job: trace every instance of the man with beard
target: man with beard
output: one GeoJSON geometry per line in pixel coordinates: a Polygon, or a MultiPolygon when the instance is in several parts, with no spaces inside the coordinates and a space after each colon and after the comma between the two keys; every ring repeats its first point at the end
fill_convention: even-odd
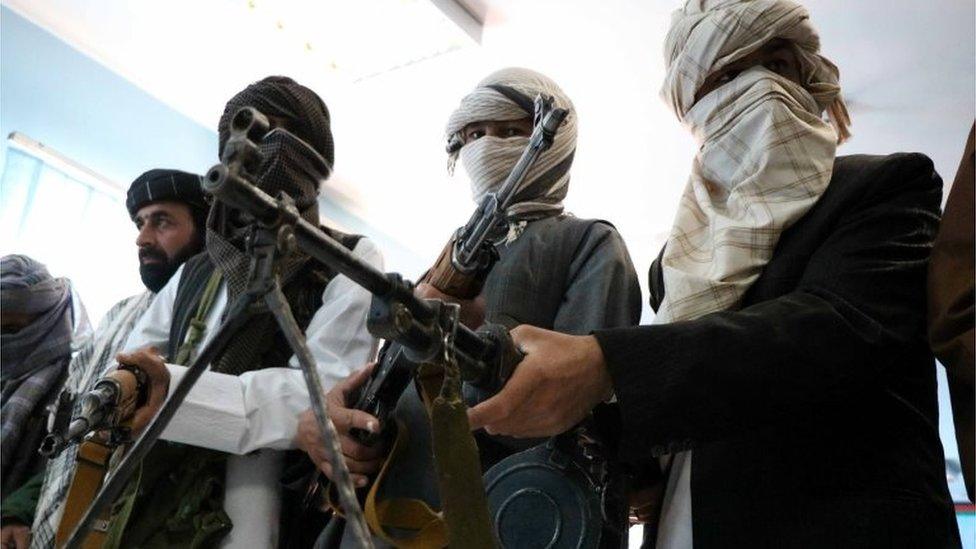
{"type": "Polygon", "coordinates": [[[155,169],[142,174],[134,181],[127,194],[126,206],[139,232],[136,243],[139,248],[140,275],[148,290],[154,295],[161,290],[185,261],[203,249],[206,219],[209,205],[200,186],[199,176],[175,170],[155,169]]]}
{"type": "MultiPolygon", "coordinates": [[[[216,545],[274,547],[278,542],[281,502],[279,481],[285,450],[293,448],[299,414],[310,406],[302,371],[269,311],[251,318],[196,383],[115,506],[106,547],[216,545]]],[[[123,360],[144,370],[153,382],[173,388],[195,355],[215,334],[230,302],[246,291],[249,260],[244,245],[250,229],[239,212],[216,200],[207,215],[206,251],[189,260],[167,284],[129,337],[125,349],[135,352],[123,360]],[[166,354],[166,363],[154,349],[166,354]]],[[[286,191],[305,220],[318,225],[318,188],[332,171],[333,146],[328,109],[316,93],[286,77],[273,76],[252,84],[228,101],[218,127],[221,154],[229,138],[231,117],[242,107],[252,106],[270,118],[273,128],[260,144],[262,159],[253,181],[271,196],[286,191]]],[[[326,388],[374,356],[376,343],[365,327],[371,298],[368,292],[300,251],[280,260],[277,271],[286,297],[302,330],[326,388]]],[[[370,240],[322,227],[361,259],[381,269],[382,258],[370,240]]],[[[150,418],[159,408],[148,405],[141,417],[150,418]]]]}
{"type": "MultiPolygon", "coordinates": [[[[127,193],[126,207],[139,232],[136,241],[140,266],[140,277],[148,290],[124,299],[114,305],[101,321],[92,340],[78,351],[70,363],[64,387],[74,393],[86,393],[115,362],[115,358],[136,322],[151,303],[156,294],[185,260],[202,250],[204,224],[208,207],[198,176],[177,170],[153,169],[142,174],[133,181],[127,193]]],[[[47,463],[45,470],[35,478],[32,489],[24,489],[9,498],[20,503],[14,507],[4,506],[4,541],[7,533],[15,531],[24,539],[32,530],[32,546],[43,548],[52,546],[73,474],[78,447],[73,444],[47,463]]]]}
{"type": "Polygon", "coordinates": [[[54,400],[63,381],[72,351],[90,335],[90,329],[78,338],[74,334],[81,326],[88,327],[83,307],[73,299],[70,281],[64,278],[53,278],[43,264],[25,255],[8,255],[0,259],[0,338],[3,368],[0,374],[0,439],[3,503],[2,543],[6,546],[24,547],[29,533],[26,526],[17,523],[19,512],[38,490],[44,462],[37,454],[42,438],[46,432],[46,406],[54,400]]]}
{"type": "MultiPolygon", "coordinates": [[[[640,316],[640,288],[628,251],[618,231],[607,221],[577,218],[565,211],[563,201],[569,189],[570,171],[576,147],[577,114],[569,97],[549,77],[524,68],[506,68],[486,76],[461,102],[448,121],[446,132],[450,170],[459,158],[470,179],[472,197],[475,203],[501,187],[525,148],[532,130],[533,99],[540,93],[554,97],[554,107],[570,111],[557,132],[552,147],[542,153],[517,190],[507,212],[507,222],[495,230],[494,241],[500,258],[487,277],[480,297],[462,303],[461,319],[473,329],[485,321],[512,327],[525,323],[574,334],[587,334],[598,329],[636,325],[640,316]]],[[[379,492],[386,498],[419,498],[437,509],[441,503],[433,480],[429,418],[413,385],[402,397],[395,416],[408,427],[410,445],[387,469],[379,492]]],[[[378,470],[387,452],[385,446],[365,447],[347,434],[351,428],[367,429],[377,421],[367,413],[348,409],[347,398],[367,377],[365,372],[352,376],[328,394],[330,413],[341,437],[346,461],[359,484],[365,485],[368,476],[378,470]]],[[[479,434],[478,443],[483,470],[512,471],[522,466],[507,457],[545,441],[501,440],[479,434]]],[[[299,444],[328,476],[331,472],[328,453],[316,428],[311,410],[304,413],[299,431],[299,444]]],[[[539,527],[535,531],[501,532],[502,545],[543,546],[550,538],[564,534],[539,527]]],[[[457,301],[423,282],[416,290],[421,297],[457,301]]],[[[469,386],[467,390],[469,400],[480,398],[469,386]]],[[[612,538],[610,529],[604,533],[604,542],[612,538]]],[[[382,533],[389,542],[393,537],[390,531],[382,533]]],[[[562,528],[568,533],[580,525],[562,528]]]]}
{"type": "Polygon", "coordinates": [[[647,542],[662,547],[943,547],[959,545],[938,433],[935,367],[926,339],[926,266],[938,223],[941,183],[929,159],[920,154],[835,157],[835,144],[848,136],[837,68],[819,54],[819,39],[804,8],[788,0],[690,0],[674,14],[664,50],[668,67],[662,96],[701,143],[665,249],[651,269],[652,302],[659,311],[654,325],[597,331],[593,335],[573,336],[524,325],[512,333],[527,355],[501,393],[468,412],[472,428],[515,437],[547,436],[572,426],[590,406],[615,394],[622,413],[621,456],[637,466],[660,459],[667,478],[659,529],[647,542]],[[820,118],[826,109],[834,128],[820,118]]]}

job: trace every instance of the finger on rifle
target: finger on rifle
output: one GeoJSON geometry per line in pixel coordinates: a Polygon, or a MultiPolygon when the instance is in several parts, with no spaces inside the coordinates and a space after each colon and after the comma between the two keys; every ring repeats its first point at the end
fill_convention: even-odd
{"type": "Polygon", "coordinates": [[[365,430],[371,433],[376,433],[379,429],[379,421],[375,417],[364,411],[350,408],[342,408],[330,412],[334,424],[336,429],[339,433],[344,435],[354,428],[365,430]]]}
{"type": "Polygon", "coordinates": [[[340,443],[343,454],[349,458],[363,461],[374,460],[383,456],[386,452],[385,446],[379,443],[369,446],[362,444],[350,437],[344,436],[340,438],[340,443]]]}
{"type": "Polygon", "coordinates": [[[376,363],[372,362],[366,365],[362,368],[353,372],[338,384],[337,387],[345,399],[351,393],[367,382],[375,367],[376,363]]]}
{"type": "MultiPolygon", "coordinates": [[[[320,461],[315,463],[319,469],[325,476],[331,480],[335,480],[333,474],[331,463],[327,461],[320,461]]],[[[368,476],[360,474],[351,473],[350,476],[356,487],[363,487],[367,485],[369,480],[368,476]]]]}
{"type": "Polygon", "coordinates": [[[485,428],[490,434],[499,433],[504,433],[509,423],[519,418],[513,416],[528,400],[535,388],[536,376],[532,375],[525,369],[516,368],[512,377],[499,393],[485,401],[468,410],[468,418],[471,430],[485,428]]]}
{"type": "Polygon", "coordinates": [[[511,336],[514,344],[523,354],[527,355],[537,350],[538,344],[537,338],[542,330],[534,326],[523,324],[516,327],[509,332],[511,336]]]}
{"type": "Polygon", "coordinates": [[[155,346],[150,345],[130,352],[122,352],[117,354],[116,361],[122,364],[131,365],[138,361],[141,356],[146,356],[149,358],[162,358],[158,350],[155,346]]]}
{"type": "Polygon", "coordinates": [[[503,433],[516,411],[527,403],[539,380],[532,367],[534,357],[532,356],[537,347],[536,338],[541,329],[527,325],[519,325],[510,332],[514,343],[525,355],[522,361],[515,369],[512,376],[503,388],[494,396],[468,410],[468,417],[471,430],[484,428],[490,433],[503,433]]]}

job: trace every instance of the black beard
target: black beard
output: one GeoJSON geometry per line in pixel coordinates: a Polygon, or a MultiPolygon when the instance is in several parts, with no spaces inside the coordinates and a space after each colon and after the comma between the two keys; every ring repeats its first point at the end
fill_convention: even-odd
{"type": "Polygon", "coordinates": [[[168,261],[163,263],[157,263],[141,264],[139,270],[141,279],[146,287],[153,293],[158,293],[166,284],[179,267],[179,263],[168,261]]]}
{"type": "Polygon", "coordinates": [[[145,256],[161,259],[165,258],[166,261],[150,263],[140,263],[139,272],[142,280],[147,289],[154,293],[158,293],[166,284],[184,262],[201,251],[203,246],[199,235],[195,235],[193,241],[185,246],[172,258],[168,258],[162,250],[156,249],[142,249],[139,253],[140,259],[145,256]]]}

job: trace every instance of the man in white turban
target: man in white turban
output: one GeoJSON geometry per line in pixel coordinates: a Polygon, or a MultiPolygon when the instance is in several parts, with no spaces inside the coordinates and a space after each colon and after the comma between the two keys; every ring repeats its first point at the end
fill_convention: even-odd
{"type": "Polygon", "coordinates": [[[700,143],[666,246],[650,271],[651,302],[658,312],[654,325],[597,331],[591,336],[570,336],[526,326],[512,332],[527,356],[500,394],[469,411],[472,427],[517,437],[546,436],[574,424],[589,405],[615,395],[622,411],[621,458],[637,467],[660,462],[664,481],[660,520],[648,541],[660,547],[941,547],[959,544],[939,440],[934,362],[925,342],[925,274],[929,251],[938,223],[941,183],[929,159],[920,154],[835,157],[835,146],[849,136],[847,115],[840,93],[838,69],[819,54],[819,40],[805,8],[789,0],[690,0],[675,13],[665,46],[667,73],[661,95],[700,143]]]}
{"type": "MultiPolygon", "coordinates": [[[[636,325],[640,315],[640,291],[637,276],[621,236],[611,224],[603,220],[578,218],[564,211],[563,200],[567,193],[576,145],[577,114],[570,99],[553,80],[537,72],[521,68],[506,68],[490,74],[475,86],[449,118],[445,134],[450,169],[459,158],[469,178],[474,202],[499,189],[527,146],[532,129],[533,99],[539,94],[552,95],[555,107],[570,111],[557,132],[552,147],[542,153],[516,192],[505,223],[495,229],[494,239],[499,258],[487,278],[480,297],[462,303],[462,319],[474,329],[484,321],[511,327],[526,323],[571,334],[587,334],[599,329],[636,325]]],[[[555,540],[556,546],[588,546],[595,538],[609,547],[626,537],[624,514],[609,519],[601,532],[601,519],[579,505],[591,495],[597,499],[596,486],[573,484],[570,472],[563,475],[568,486],[553,487],[539,478],[508,480],[526,468],[525,461],[541,456],[537,468],[549,463],[576,463],[577,455],[539,442],[503,440],[476,434],[497,535],[502,547],[542,547],[555,540]],[[555,505],[539,505],[539,501],[554,501],[553,494],[579,494],[555,505]],[[515,452],[535,446],[532,458],[515,452]],[[525,508],[531,508],[535,520],[525,519],[525,508]],[[520,490],[491,489],[517,484],[520,490]],[[507,481],[491,483],[489,479],[503,477],[507,481]]],[[[395,497],[421,499],[435,509],[441,508],[430,458],[430,430],[425,409],[412,385],[399,401],[396,417],[408,426],[410,445],[386,470],[378,493],[389,500],[395,497]]],[[[365,412],[347,409],[346,397],[367,378],[362,372],[336,387],[330,394],[330,412],[340,434],[346,435],[351,427],[365,428],[376,419],[365,412]]],[[[350,469],[362,484],[381,466],[385,448],[367,448],[345,435],[341,444],[350,469]]],[[[299,443],[327,475],[331,474],[326,452],[309,412],[300,426],[299,443]]],[[[384,530],[379,520],[369,519],[374,530],[395,545],[402,546],[409,541],[384,530]]],[[[463,540],[436,538],[414,546],[466,546],[463,540]]],[[[425,297],[455,300],[422,283],[417,292],[425,297]]],[[[559,438],[578,450],[575,431],[559,438]]],[[[465,388],[470,401],[482,397],[469,388],[465,388]]],[[[557,436],[574,426],[568,424],[557,436]]]]}

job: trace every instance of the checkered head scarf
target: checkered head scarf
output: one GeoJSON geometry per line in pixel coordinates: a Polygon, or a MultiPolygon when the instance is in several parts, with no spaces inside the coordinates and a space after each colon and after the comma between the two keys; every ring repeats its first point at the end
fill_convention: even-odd
{"type": "Polygon", "coordinates": [[[806,9],[790,0],[689,0],[674,13],[664,50],[668,69],[662,90],[662,97],[695,136],[700,145],[661,261],[666,293],[657,317],[657,323],[691,319],[713,312],[736,307],[770,259],[781,234],[814,206],[830,181],[837,143],[848,137],[849,120],[840,93],[838,68],[819,54],[820,42],[806,9]],[[695,101],[696,94],[710,74],[750,54],[777,37],[786,40],[795,53],[800,69],[802,86],[760,66],[749,68],[728,82],[695,101]]]}
{"type": "MultiPolygon", "coordinates": [[[[281,124],[269,132],[259,145],[262,161],[253,176],[256,186],[273,197],[284,191],[292,198],[303,218],[315,225],[319,225],[318,196],[320,184],[329,177],[334,159],[334,149],[329,112],[323,101],[315,92],[287,77],[271,76],[250,85],[230,99],[218,124],[219,148],[221,155],[230,135],[230,124],[234,114],[242,107],[251,106],[281,124]]],[[[231,297],[235,297],[245,290],[249,268],[249,256],[244,253],[246,229],[241,223],[239,213],[223,204],[220,200],[215,200],[207,221],[206,246],[211,258],[223,274],[231,297]]],[[[297,252],[279,263],[282,281],[286,283],[307,259],[306,255],[297,252]]]]}
{"type": "MultiPolygon", "coordinates": [[[[552,147],[541,154],[515,193],[515,200],[507,212],[511,220],[533,219],[557,214],[563,211],[563,202],[568,190],[569,174],[576,148],[577,125],[576,114],[571,101],[553,80],[537,72],[522,68],[507,68],[495,72],[486,77],[464,98],[448,120],[446,134],[449,143],[469,124],[482,121],[507,121],[531,118],[534,113],[533,100],[540,93],[554,97],[554,107],[567,109],[569,113],[558,130],[552,147]]],[[[504,138],[485,136],[449,153],[448,167],[451,173],[459,157],[470,179],[473,200],[477,203],[487,194],[500,188],[528,144],[528,137],[516,137],[504,138]]]]}

